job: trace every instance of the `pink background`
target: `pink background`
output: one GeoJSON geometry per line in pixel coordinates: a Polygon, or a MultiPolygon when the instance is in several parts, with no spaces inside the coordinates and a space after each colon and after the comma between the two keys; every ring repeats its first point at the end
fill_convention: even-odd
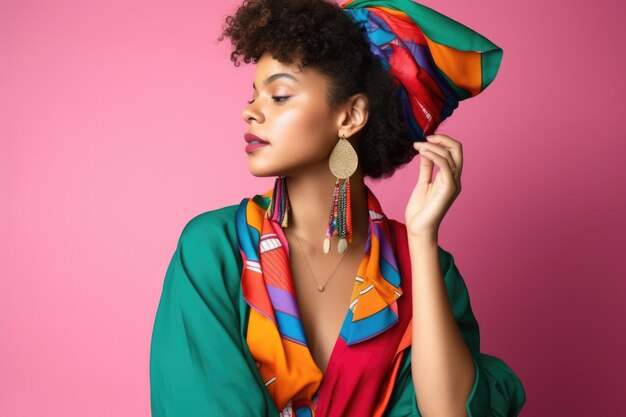
{"type": "MultiPolygon", "coordinates": [[[[61,1],[0,1],[0,222],[1,238],[0,341],[0,415],[14,417],[39,416],[149,416],[148,360],[151,331],[165,272],[183,226],[195,215],[270,189],[274,178],[255,178],[249,173],[242,135],[246,128],[240,113],[251,95],[252,65],[235,68],[229,60],[229,42],[215,43],[224,17],[239,3],[232,1],[61,1]]],[[[442,223],[440,245],[452,252],[469,288],[473,308],[481,327],[482,351],[502,358],[522,378],[528,399],[521,416],[622,416],[626,343],[624,334],[625,222],[623,103],[624,31],[618,2],[507,2],[492,0],[476,2],[430,1],[424,3],[482,33],[505,50],[499,76],[480,96],[464,102],[438,130],[464,143],[463,190],[442,223]]],[[[391,180],[370,184],[390,217],[399,219],[418,174],[417,158],[391,180]]]]}

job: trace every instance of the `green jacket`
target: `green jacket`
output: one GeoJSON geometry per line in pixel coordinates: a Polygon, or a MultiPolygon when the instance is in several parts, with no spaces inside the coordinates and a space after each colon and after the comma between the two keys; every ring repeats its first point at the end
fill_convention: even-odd
{"type": "MultiPolygon", "coordinates": [[[[279,413],[262,381],[245,341],[245,330],[249,307],[242,294],[240,283],[242,267],[235,226],[235,215],[238,205],[231,205],[200,214],[189,221],[182,232],[166,273],[152,333],[150,356],[150,373],[151,407],[153,417],[208,417],[212,416],[245,417],[277,417],[279,413]]],[[[516,417],[527,399],[522,383],[510,367],[500,359],[480,352],[479,326],[473,314],[466,285],[454,263],[452,255],[439,247],[440,263],[454,315],[464,339],[468,344],[476,366],[475,382],[466,405],[469,417],[516,417]]],[[[420,417],[411,373],[410,350],[403,358],[385,417],[420,417]]]]}

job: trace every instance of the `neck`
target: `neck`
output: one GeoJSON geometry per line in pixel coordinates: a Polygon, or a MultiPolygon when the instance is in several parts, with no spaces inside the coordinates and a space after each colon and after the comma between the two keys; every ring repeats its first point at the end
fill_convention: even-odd
{"type": "MultiPolygon", "coordinates": [[[[291,207],[292,223],[291,229],[301,240],[314,247],[322,248],[328,226],[334,186],[337,179],[327,167],[324,169],[316,169],[314,172],[296,176],[287,176],[287,190],[291,207]]],[[[358,169],[350,178],[351,207],[353,240],[352,244],[365,241],[368,232],[369,216],[367,201],[367,194],[363,175],[360,169],[358,169]]],[[[337,235],[332,237],[332,248],[336,248],[338,241],[337,235]]],[[[343,178],[339,181],[343,183],[343,178]]]]}

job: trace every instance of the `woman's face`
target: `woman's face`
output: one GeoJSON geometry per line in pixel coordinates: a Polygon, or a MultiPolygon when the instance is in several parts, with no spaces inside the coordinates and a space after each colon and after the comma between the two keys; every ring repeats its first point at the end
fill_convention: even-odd
{"type": "MultiPolygon", "coordinates": [[[[256,65],[252,100],[243,112],[243,118],[249,125],[247,131],[270,143],[248,152],[250,172],[256,176],[298,175],[308,169],[316,169],[316,166],[328,168],[328,158],[337,140],[340,126],[340,111],[332,112],[327,102],[327,78],[311,67],[305,67],[300,71],[295,64],[283,64],[273,58],[268,52],[261,56],[256,65]]],[[[248,144],[242,141],[244,147],[248,144]]]]}

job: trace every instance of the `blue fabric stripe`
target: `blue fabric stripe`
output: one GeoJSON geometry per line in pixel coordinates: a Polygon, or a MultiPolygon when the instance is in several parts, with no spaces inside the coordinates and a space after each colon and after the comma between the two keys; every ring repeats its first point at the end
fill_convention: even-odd
{"type": "Polygon", "coordinates": [[[276,316],[277,326],[281,335],[292,340],[303,344],[307,344],[306,336],[301,322],[295,317],[289,314],[280,311],[274,310],[275,318],[276,316]]]}
{"type": "Polygon", "coordinates": [[[256,229],[248,224],[246,220],[246,208],[249,200],[248,198],[244,198],[239,205],[236,214],[236,225],[237,235],[241,249],[243,250],[248,260],[260,262],[257,252],[260,236],[260,232],[256,229]]]}
{"type": "Polygon", "coordinates": [[[380,270],[385,279],[395,287],[399,287],[401,282],[401,278],[399,272],[388,262],[381,256],[379,266],[380,264],[380,270]]]}
{"type": "Polygon", "coordinates": [[[378,312],[370,316],[357,321],[353,323],[353,312],[349,310],[341,329],[340,336],[345,340],[347,345],[358,343],[371,338],[383,332],[393,325],[399,320],[396,314],[388,306],[378,312]]]}
{"type": "Polygon", "coordinates": [[[303,407],[301,407],[295,410],[296,416],[299,417],[312,417],[312,414],[310,408],[307,406],[303,407]]]}

